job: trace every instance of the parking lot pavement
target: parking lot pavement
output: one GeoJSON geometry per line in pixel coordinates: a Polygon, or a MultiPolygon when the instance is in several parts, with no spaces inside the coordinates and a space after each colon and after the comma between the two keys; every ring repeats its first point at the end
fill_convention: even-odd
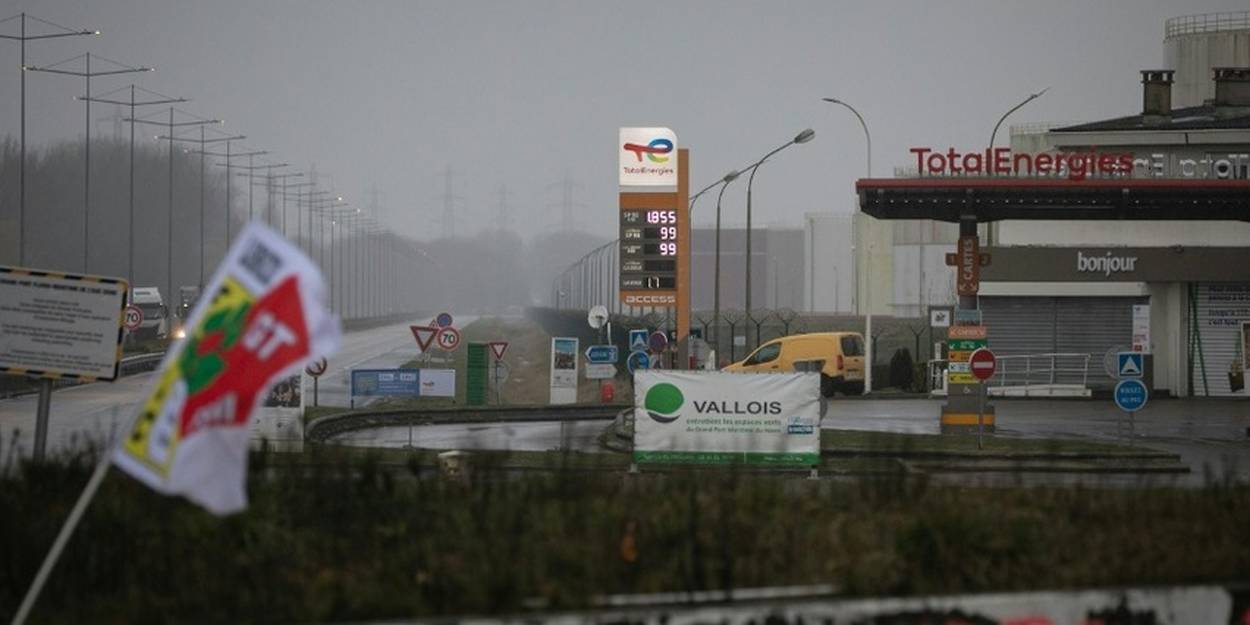
{"type": "MultiPolygon", "coordinates": [[[[992,402],[996,410],[997,435],[1025,438],[1066,438],[1129,443],[1180,454],[1182,461],[1191,468],[1190,480],[1204,481],[1208,475],[1250,481],[1250,400],[1235,399],[1184,398],[1151,400],[1134,418],[1135,437],[1129,439],[1129,419],[1109,400],[997,399],[992,402]]],[[[934,434],[939,432],[939,417],[942,400],[921,399],[843,400],[836,398],[829,402],[828,412],[822,421],[823,428],[934,434]]]]}

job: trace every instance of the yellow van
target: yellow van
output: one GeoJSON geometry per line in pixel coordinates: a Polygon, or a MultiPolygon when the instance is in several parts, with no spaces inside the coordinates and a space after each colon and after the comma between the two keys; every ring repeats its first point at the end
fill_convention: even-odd
{"type": "Polygon", "coordinates": [[[825,332],[794,335],[775,339],[763,344],[743,360],[725,367],[724,372],[767,373],[805,371],[821,371],[821,392],[827,397],[831,397],[837,391],[853,395],[863,394],[864,385],[864,342],[861,334],[850,332],[825,332]]]}

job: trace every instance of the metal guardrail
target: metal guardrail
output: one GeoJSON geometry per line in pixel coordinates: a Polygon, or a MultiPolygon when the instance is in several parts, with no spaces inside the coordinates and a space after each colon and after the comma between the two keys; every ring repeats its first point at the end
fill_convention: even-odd
{"type": "MultiPolygon", "coordinates": [[[[1037,354],[998,356],[995,374],[986,382],[990,387],[1028,389],[1034,386],[1052,386],[1058,384],[1076,384],[1079,378],[1081,387],[1088,387],[1090,354],[1086,353],[1043,353],[1037,354]]],[[[948,361],[944,359],[928,360],[928,371],[930,382],[930,388],[944,388],[945,373],[948,361]]]]}
{"type": "Polygon", "coordinates": [[[1250,11],[1241,11],[1237,12],[1222,12],[1182,16],[1169,19],[1165,21],[1165,38],[1192,34],[1239,30],[1250,30],[1250,11]]]}
{"type": "Polygon", "coordinates": [[[165,352],[157,352],[155,353],[135,355],[122,358],[119,365],[119,377],[153,370],[158,366],[165,356],[165,352]]]}
{"type": "Polygon", "coordinates": [[[581,405],[574,404],[558,406],[523,406],[499,408],[492,407],[433,410],[389,409],[366,411],[348,411],[318,417],[306,425],[305,440],[314,443],[325,443],[334,436],[348,432],[374,428],[414,425],[551,421],[615,420],[623,408],[618,404],[603,404],[581,405]]]}

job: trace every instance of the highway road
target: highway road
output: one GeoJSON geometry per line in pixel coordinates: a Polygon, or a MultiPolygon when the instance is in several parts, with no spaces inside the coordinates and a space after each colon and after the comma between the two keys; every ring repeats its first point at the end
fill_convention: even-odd
{"type": "MultiPolygon", "coordinates": [[[[101,382],[62,389],[53,392],[48,429],[48,450],[50,454],[66,448],[88,442],[96,444],[111,440],[115,433],[124,428],[153,383],[155,373],[145,373],[122,378],[113,383],[101,382]]],[[[407,324],[396,324],[345,333],[339,353],[329,359],[328,370],[319,383],[321,405],[347,406],[347,371],[352,368],[394,367],[417,356],[419,352],[407,324]]],[[[0,459],[12,452],[11,446],[15,431],[20,432],[16,440],[19,453],[29,455],[33,441],[38,396],[33,394],[0,401],[0,434],[3,438],[0,459]]],[[[455,319],[457,327],[472,322],[472,317],[455,319]]],[[[413,322],[426,323],[425,318],[413,322]]]]}

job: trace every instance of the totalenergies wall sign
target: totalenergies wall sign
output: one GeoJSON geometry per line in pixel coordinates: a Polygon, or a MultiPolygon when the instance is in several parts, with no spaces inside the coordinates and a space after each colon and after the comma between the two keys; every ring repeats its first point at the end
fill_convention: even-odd
{"type": "Polygon", "coordinates": [[[1091,146],[1087,148],[1033,153],[1016,153],[1008,148],[996,148],[977,151],[960,151],[955,148],[943,150],[926,147],[913,147],[909,151],[914,157],[915,172],[922,177],[943,176],[1064,178],[1076,182],[1091,178],[1168,178],[1191,179],[1246,179],[1250,170],[1250,153],[1232,153],[1220,155],[1203,153],[1182,154],[1111,152],[1091,146]]]}

